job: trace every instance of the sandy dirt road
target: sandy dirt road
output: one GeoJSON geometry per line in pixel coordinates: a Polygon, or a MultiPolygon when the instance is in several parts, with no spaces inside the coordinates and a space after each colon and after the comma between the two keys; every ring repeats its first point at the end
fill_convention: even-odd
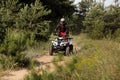
{"type": "MultiPolygon", "coordinates": [[[[35,57],[35,59],[37,62],[37,67],[34,68],[38,70],[41,69],[45,69],[47,65],[51,68],[49,69],[50,71],[51,72],[55,70],[55,66],[53,65],[52,61],[55,57],[56,56],[51,56],[48,54],[44,55],[35,57]]],[[[19,69],[21,70],[16,70],[12,71],[14,70],[6,72],[1,78],[0,76],[0,80],[23,80],[23,79],[25,76],[26,75],[31,71],[27,69],[19,69]]],[[[68,61],[70,59],[70,55],[69,57],[67,56],[65,56],[63,61],[61,61],[59,62],[60,66],[61,64],[65,65],[63,64],[68,61]]],[[[80,50],[80,47],[75,47],[74,51],[75,53],[80,50]]]]}
{"type": "MultiPolygon", "coordinates": [[[[21,70],[17,70],[13,71],[14,70],[10,71],[9,71],[3,75],[0,79],[1,80],[23,80],[24,76],[29,73],[29,70],[27,69],[19,69],[21,70]]],[[[53,64],[52,61],[53,60],[55,56],[43,55],[45,56],[40,56],[35,58],[35,59],[37,62],[37,67],[34,68],[37,69],[45,69],[47,65],[50,66],[50,69],[49,69],[51,72],[55,69],[53,64]]],[[[65,61],[61,61],[61,62],[58,63],[60,64],[64,64],[65,61]]],[[[67,57],[66,58],[67,60],[67,57]]]]}

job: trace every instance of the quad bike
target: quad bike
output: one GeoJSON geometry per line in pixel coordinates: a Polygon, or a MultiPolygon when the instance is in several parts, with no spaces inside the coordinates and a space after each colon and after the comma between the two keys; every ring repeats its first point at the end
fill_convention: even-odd
{"type": "Polygon", "coordinates": [[[49,55],[53,55],[54,52],[63,51],[64,51],[64,55],[67,55],[71,52],[73,52],[73,49],[72,38],[58,37],[57,38],[51,41],[51,47],[50,45],[49,55]]]}

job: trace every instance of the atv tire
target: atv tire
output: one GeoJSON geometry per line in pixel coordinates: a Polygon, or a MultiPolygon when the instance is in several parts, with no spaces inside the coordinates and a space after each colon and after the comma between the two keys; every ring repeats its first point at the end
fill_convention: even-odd
{"type": "Polygon", "coordinates": [[[73,50],[73,45],[69,45],[71,53],[73,50]]]}
{"type": "Polygon", "coordinates": [[[54,47],[50,46],[49,55],[53,56],[51,55],[53,55],[53,48],[54,47]]]}
{"type": "Polygon", "coordinates": [[[65,50],[64,56],[65,54],[65,56],[69,55],[70,51],[70,47],[68,45],[65,50]]]}

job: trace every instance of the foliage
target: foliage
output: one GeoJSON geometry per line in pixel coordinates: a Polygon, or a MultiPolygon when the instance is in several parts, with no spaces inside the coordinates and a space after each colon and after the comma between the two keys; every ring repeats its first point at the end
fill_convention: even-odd
{"type": "Polygon", "coordinates": [[[35,38],[41,40],[41,38],[48,39],[49,37],[49,21],[43,19],[43,17],[49,14],[50,12],[50,10],[43,8],[45,7],[41,5],[43,4],[38,0],[35,1],[35,3],[31,3],[30,5],[25,4],[27,5],[25,5],[18,3],[18,0],[11,0],[13,1],[5,0],[6,1],[2,0],[0,3],[1,3],[0,10],[0,23],[1,27],[0,30],[2,37],[1,35],[1,40],[2,42],[4,38],[6,33],[7,28],[16,28],[24,30],[28,32],[31,37],[32,34],[36,34],[33,36],[37,36],[37,38],[35,38]]]}
{"type": "Polygon", "coordinates": [[[75,1],[69,0],[53,0],[55,1],[49,0],[40,0],[43,5],[44,5],[46,9],[50,9],[51,11],[51,13],[50,14],[45,16],[44,19],[47,20],[51,20],[50,28],[50,32],[52,33],[59,22],[60,18],[65,17],[66,17],[70,18],[71,16],[75,11],[74,7],[75,9],[75,5],[72,3],[75,1]]]}
{"type": "Polygon", "coordinates": [[[16,3],[17,5],[17,0],[11,0],[13,1],[7,0],[1,0],[0,3],[0,40],[1,38],[0,42],[2,42],[4,40],[6,33],[6,28],[10,27],[14,27],[14,25],[13,25],[15,22],[16,13],[19,9],[20,7],[19,3],[17,6],[16,3]]]}
{"type": "Polygon", "coordinates": [[[86,16],[86,14],[89,10],[92,5],[93,1],[94,0],[80,0],[82,1],[78,3],[80,4],[76,5],[75,12],[73,15],[70,15],[72,16],[67,18],[69,29],[72,34],[78,34],[82,32],[85,28],[84,28],[82,20],[83,22],[86,16]]]}
{"type": "Polygon", "coordinates": [[[31,35],[32,32],[35,36],[39,36],[35,39],[40,39],[38,40],[42,39],[38,37],[42,37],[48,39],[49,37],[48,33],[49,35],[49,21],[44,20],[43,17],[49,14],[51,11],[44,8],[45,7],[41,5],[43,4],[38,0],[36,0],[35,3],[32,4],[32,3],[29,5],[25,5],[25,7],[21,9],[20,10],[18,14],[18,18],[16,20],[16,27],[20,29],[23,29],[27,31],[28,30],[31,35]]]}
{"type": "Polygon", "coordinates": [[[3,70],[10,69],[15,69],[16,67],[19,68],[28,67],[32,67],[30,66],[32,62],[32,60],[26,57],[26,54],[21,54],[19,53],[15,56],[10,56],[0,55],[0,69],[5,69],[3,70]]]}
{"type": "Polygon", "coordinates": [[[119,43],[117,42],[110,41],[104,40],[96,40],[86,39],[82,38],[85,39],[80,41],[82,43],[79,46],[83,44],[84,44],[80,53],[73,56],[71,60],[69,57],[69,61],[65,64],[65,66],[57,64],[55,64],[57,68],[54,69],[56,70],[51,73],[47,71],[49,70],[43,70],[43,73],[41,74],[39,74],[40,70],[38,71],[33,71],[23,80],[45,80],[43,79],[48,80],[102,80],[100,79],[107,80],[119,80],[120,68],[119,66],[120,62],[119,60],[120,56],[119,51],[120,51],[119,47],[119,43]]]}
{"type": "Polygon", "coordinates": [[[6,34],[5,29],[5,28],[1,26],[1,23],[0,24],[1,28],[0,26],[0,43],[2,43],[5,37],[5,32],[6,34]]]}
{"type": "Polygon", "coordinates": [[[81,0],[83,1],[79,2],[78,9],[79,7],[78,12],[80,17],[81,16],[83,18],[87,17],[86,16],[86,14],[90,9],[93,4],[94,3],[96,3],[92,0],[81,0]]]}
{"type": "Polygon", "coordinates": [[[74,7],[76,6],[72,5],[73,1],[67,0],[53,0],[55,1],[49,0],[40,0],[43,4],[43,5],[47,6],[45,7],[52,10],[52,11],[50,15],[49,14],[48,19],[50,19],[55,20],[65,16],[69,16],[73,14],[74,12],[74,7]]]}
{"type": "Polygon", "coordinates": [[[120,13],[119,6],[117,5],[112,5],[108,7],[106,7],[104,6],[104,2],[102,3],[95,3],[95,1],[91,7],[89,7],[89,11],[86,13],[85,20],[84,19],[83,24],[87,33],[88,33],[91,38],[95,39],[99,39],[107,37],[107,38],[110,37],[108,38],[113,38],[120,37],[118,36],[113,35],[117,33],[115,33],[119,28],[119,19],[120,21],[119,14],[120,13]]]}
{"type": "Polygon", "coordinates": [[[13,57],[10,56],[8,57],[4,55],[1,55],[0,53],[0,69],[13,69],[16,65],[14,60],[13,57]]]}
{"type": "Polygon", "coordinates": [[[82,22],[81,17],[77,16],[79,15],[74,15],[74,14],[68,19],[68,23],[69,31],[73,34],[78,34],[82,31],[83,27],[83,26],[82,22]]]}
{"type": "MultiPolygon", "coordinates": [[[[58,20],[62,17],[70,17],[75,11],[74,7],[75,9],[75,5],[73,4],[74,0],[53,0],[55,1],[49,0],[37,0],[41,2],[45,9],[46,10],[51,10],[51,14],[50,12],[49,14],[42,17],[42,20],[38,20],[41,21],[46,20],[50,20],[51,22],[49,29],[49,32],[52,33],[53,32],[55,27],[56,27],[58,20]]],[[[19,0],[19,3],[24,3],[30,5],[30,4],[35,2],[35,0],[19,0]]],[[[46,36],[50,34],[49,33],[47,34],[46,35],[46,36]]]]}
{"type": "Polygon", "coordinates": [[[98,2],[95,0],[81,0],[78,5],[76,9],[78,11],[76,12],[75,12],[74,16],[71,17],[69,23],[70,29],[72,29],[71,32],[74,31],[77,33],[78,32],[82,32],[80,31],[88,33],[89,36],[93,39],[111,38],[113,38],[114,39],[119,37],[119,35],[116,36],[116,30],[118,33],[118,31],[120,27],[119,23],[120,18],[119,16],[120,10],[118,2],[116,3],[115,1],[115,5],[111,5],[106,7],[105,4],[105,0],[98,2]]]}
{"type": "MultiPolygon", "coordinates": [[[[112,34],[111,38],[115,38],[120,36],[118,35],[116,35],[117,30],[118,31],[120,27],[119,28],[120,24],[119,22],[120,20],[120,14],[119,16],[120,11],[119,6],[114,5],[116,6],[114,6],[112,5],[107,8],[108,9],[106,13],[105,12],[104,20],[106,24],[105,23],[106,30],[110,30],[111,32],[111,36],[112,34]]],[[[107,34],[107,31],[106,32],[107,34]]]]}
{"type": "Polygon", "coordinates": [[[0,43],[1,41],[0,48],[0,54],[4,55],[5,56],[9,58],[7,59],[1,59],[3,63],[4,64],[0,64],[4,66],[4,65],[8,64],[8,66],[12,66],[11,64],[12,63],[14,66],[14,63],[16,68],[16,66],[20,67],[29,66],[30,64],[30,59],[26,58],[26,54],[24,54],[24,51],[29,48],[27,47],[35,46],[36,41],[39,40],[48,40],[50,35],[49,32],[49,23],[50,21],[42,19],[44,18],[44,16],[48,15],[51,11],[45,8],[39,0],[35,0],[35,2],[28,5],[29,4],[25,4],[21,3],[17,0],[11,0],[13,1],[7,0],[1,0],[0,3],[0,43]],[[12,61],[10,63],[9,61],[12,61]]]}
{"type": "Polygon", "coordinates": [[[103,17],[105,10],[104,12],[104,8],[103,10],[104,6],[100,4],[96,4],[96,6],[94,6],[91,10],[90,9],[88,13],[87,11],[87,14],[85,18],[84,25],[86,28],[85,27],[86,30],[89,34],[91,38],[96,39],[94,38],[99,39],[104,37],[104,33],[103,32],[105,27],[105,23],[103,18],[104,16],[103,17]]]}
{"type": "Polygon", "coordinates": [[[26,76],[24,80],[41,80],[40,75],[39,77],[35,71],[31,71],[33,72],[28,76],[26,76]]]}
{"type": "Polygon", "coordinates": [[[26,54],[25,53],[21,53],[26,49],[27,49],[28,44],[27,46],[27,39],[28,41],[27,37],[28,38],[26,34],[25,36],[25,32],[16,30],[13,31],[9,30],[8,31],[5,38],[4,42],[0,45],[0,53],[5,57],[1,57],[0,62],[1,60],[1,66],[2,66],[1,68],[5,69],[9,69],[13,68],[12,69],[16,67],[24,67],[29,66],[30,62],[30,59],[26,57],[26,54]]]}
{"type": "Polygon", "coordinates": [[[27,40],[27,35],[25,35],[25,33],[21,31],[16,30],[16,32],[14,29],[14,32],[10,30],[8,30],[8,32],[4,41],[1,45],[0,48],[1,46],[0,51],[0,53],[8,55],[12,55],[16,56],[16,53],[19,53],[23,51],[27,48],[26,44],[27,40]]]}

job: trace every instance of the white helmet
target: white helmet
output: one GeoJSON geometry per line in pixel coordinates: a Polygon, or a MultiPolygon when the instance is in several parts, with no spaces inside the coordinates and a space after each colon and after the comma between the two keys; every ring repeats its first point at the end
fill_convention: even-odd
{"type": "Polygon", "coordinates": [[[60,21],[63,22],[65,21],[65,18],[61,18],[60,21]]]}

